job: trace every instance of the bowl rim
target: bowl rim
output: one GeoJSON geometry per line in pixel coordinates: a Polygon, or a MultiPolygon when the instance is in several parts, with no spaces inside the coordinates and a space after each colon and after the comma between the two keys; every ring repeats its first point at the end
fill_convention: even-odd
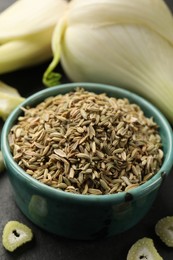
{"type": "MultiPolygon", "coordinates": [[[[168,121],[159,109],[152,104],[144,98],[137,94],[126,89],[111,85],[97,83],[79,82],[77,83],[66,83],[49,88],[43,89],[33,94],[28,97],[19,105],[12,111],[6,120],[2,129],[1,138],[1,148],[5,163],[11,165],[14,171],[18,178],[22,178],[36,188],[43,194],[56,197],[56,196],[76,200],[86,201],[90,202],[97,201],[114,201],[115,199],[120,201],[124,201],[127,194],[133,195],[131,196],[135,198],[135,197],[144,196],[145,192],[146,192],[152,188],[154,189],[158,187],[162,181],[163,177],[162,176],[163,173],[168,174],[173,164],[173,138],[172,129],[168,121]],[[125,191],[113,194],[99,195],[89,195],[77,194],[60,190],[47,185],[42,183],[26,173],[13,159],[9,146],[8,141],[8,134],[10,130],[13,125],[17,120],[18,116],[22,113],[21,107],[31,104],[31,106],[35,105],[39,103],[49,96],[53,96],[66,93],[80,86],[84,88],[89,91],[96,92],[95,88],[101,93],[107,93],[109,97],[109,91],[116,93],[121,96],[130,97],[129,100],[133,99],[133,102],[139,105],[148,107],[148,110],[152,111],[157,118],[161,123],[160,125],[165,129],[168,139],[167,143],[168,147],[168,151],[166,155],[162,165],[160,169],[153,177],[143,184],[131,190],[125,192],[125,191]]],[[[7,173],[8,171],[8,165],[7,167],[7,173]]]]}

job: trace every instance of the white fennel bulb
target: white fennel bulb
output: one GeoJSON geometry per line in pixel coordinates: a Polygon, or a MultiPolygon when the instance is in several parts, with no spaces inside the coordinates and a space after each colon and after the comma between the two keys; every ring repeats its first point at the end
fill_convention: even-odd
{"type": "Polygon", "coordinates": [[[60,18],[65,11],[68,5],[67,1],[63,0],[38,0],[34,1],[26,0],[17,0],[0,14],[0,75],[9,72],[41,63],[51,58],[52,57],[51,44],[52,34],[54,29],[60,18]]]}
{"type": "Polygon", "coordinates": [[[44,75],[43,80],[46,85],[55,85],[59,76],[53,70],[60,61],[65,72],[70,79],[77,82],[85,81],[105,83],[119,86],[130,90],[137,93],[146,98],[158,107],[166,116],[173,123],[173,17],[169,9],[163,0],[75,0],[71,2],[67,11],[60,20],[54,31],[52,40],[53,60],[44,75]]]}

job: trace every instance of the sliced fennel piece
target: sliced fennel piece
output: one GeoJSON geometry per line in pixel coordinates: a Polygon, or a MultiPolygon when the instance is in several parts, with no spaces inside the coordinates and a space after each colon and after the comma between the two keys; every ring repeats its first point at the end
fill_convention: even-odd
{"type": "Polygon", "coordinates": [[[0,81],[0,117],[4,120],[5,120],[15,107],[21,103],[24,99],[25,98],[21,97],[17,90],[10,86],[0,81]]]}
{"type": "Polygon", "coordinates": [[[7,250],[11,252],[12,252],[24,244],[32,240],[33,236],[32,230],[24,224],[17,221],[9,221],[5,226],[3,231],[2,240],[3,245],[5,248],[7,250]]]}
{"type": "Polygon", "coordinates": [[[162,260],[164,259],[160,256],[155,247],[152,239],[150,238],[145,237],[141,239],[140,239],[132,245],[133,246],[129,249],[127,257],[127,260],[139,260],[143,259],[148,260],[162,260]]]}
{"type": "Polygon", "coordinates": [[[161,219],[156,223],[155,227],[155,231],[158,236],[159,236],[163,243],[164,243],[169,247],[173,247],[173,216],[168,216],[166,217],[165,217],[161,219]]]}
{"type": "Polygon", "coordinates": [[[43,77],[43,81],[45,85],[49,85],[56,84],[56,74],[52,72],[60,60],[65,72],[72,81],[87,81],[105,83],[119,86],[128,89],[141,95],[150,101],[160,109],[171,122],[173,122],[173,77],[172,73],[173,69],[173,36],[172,32],[173,24],[173,16],[163,0],[140,0],[142,1],[134,0],[90,0],[86,1],[78,0],[73,0],[68,10],[60,20],[54,31],[52,39],[52,47],[54,58],[43,77]]]}
{"type": "Polygon", "coordinates": [[[0,29],[1,27],[0,36],[0,43],[11,40],[19,38],[24,37],[37,33],[46,29],[47,28],[53,28],[66,9],[68,3],[64,0],[38,0],[32,3],[30,0],[18,0],[6,9],[0,14],[0,29]]]}

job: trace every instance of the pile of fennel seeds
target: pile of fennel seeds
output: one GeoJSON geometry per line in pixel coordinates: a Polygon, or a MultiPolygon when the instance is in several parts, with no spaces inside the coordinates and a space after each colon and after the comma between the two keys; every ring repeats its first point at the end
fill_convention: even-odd
{"type": "Polygon", "coordinates": [[[82,88],[77,88],[76,90],[64,95],[58,95],[54,97],[50,97],[35,107],[27,108],[23,108],[24,115],[19,117],[17,123],[12,128],[9,134],[9,143],[14,160],[30,175],[34,178],[45,184],[64,191],[82,194],[96,194],[96,195],[117,193],[123,191],[127,191],[144,183],[152,177],[160,168],[162,163],[163,155],[161,140],[158,130],[158,125],[154,122],[152,118],[147,118],[138,105],[130,103],[126,98],[124,99],[109,97],[105,94],[97,94],[89,92],[82,88]]]}

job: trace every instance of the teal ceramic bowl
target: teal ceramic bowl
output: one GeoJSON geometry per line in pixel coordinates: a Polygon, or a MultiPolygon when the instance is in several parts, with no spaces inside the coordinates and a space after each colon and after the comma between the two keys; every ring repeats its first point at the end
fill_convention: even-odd
{"type": "Polygon", "coordinates": [[[26,217],[41,228],[48,231],[67,238],[86,240],[95,239],[103,237],[108,237],[126,231],[140,221],[150,209],[157,195],[159,189],[162,183],[163,177],[167,176],[171,169],[173,164],[173,143],[172,130],[169,124],[163,115],[151,104],[142,98],[128,91],[112,86],[90,83],[70,83],[49,88],[39,92],[31,96],[24,101],[20,106],[34,106],[42,101],[47,97],[66,93],[73,90],[78,86],[83,86],[86,90],[98,93],[106,93],[110,96],[122,98],[127,98],[132,102],[140,105],[146,116],[152,116],[160,127],[160,134],[162,139],[164,154],[164,159],[162,167],[156,175],[144,184],[127,192],[121,192],[117,194],[107,195],[80,195],[61,191],[43,184],[31,177],[22,170],[13,159],[9,149],[8,134],[11,128],[16,122],[22,112],[19,105],[10,115],[3,128],[1,138],[1,147],[8,174],[17,204],[26,217]]]}

